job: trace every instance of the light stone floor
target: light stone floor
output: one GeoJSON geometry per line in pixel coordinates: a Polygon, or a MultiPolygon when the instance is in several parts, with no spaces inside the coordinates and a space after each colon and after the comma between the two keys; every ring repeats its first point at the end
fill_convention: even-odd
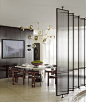
{"type": "Polygon", "coordinates": [[[3,79],[0,79],[0,102],[69,102],[70,99],[75,95],[80,92],[84,90],[86,90],[85,86],[83,89],[83,87],[79,89],[77,89],[74,91],[70,92],[70,94],[64,96],[64,98],[61,98],[61,96],[56,96],[56,87],[54,83],[55,83],[55,80],[54,79],[50,79],[50,85],[48,88],[47,83],[47,78],[44,78],[42,83],[40,87],[40,83],[38,82],[36,82],[36,84],[35,88],[32,88],[31,85],[31,81],[30,79],[30,84],[28,87],[28,82],[26,77],[25,80],[25,85],[22,84],[22,78],[19,78],[18,83],[15,83],[15,85],[12,85],[12,81],[11,77],[8,83],[8,79],[6,78],[3,79]]]}

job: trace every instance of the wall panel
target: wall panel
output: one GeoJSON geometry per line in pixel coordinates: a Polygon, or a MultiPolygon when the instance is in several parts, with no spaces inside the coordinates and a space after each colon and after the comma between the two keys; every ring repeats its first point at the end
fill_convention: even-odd
{"type": "Polygon", "coordinates": [[[0,53],[0,78],[6,78],[8,76],[7,71],[9,66],[10,66],[20,65],[24,63],[29,63],[30,64],[33,59],[33,50],[31,46],[31,51],[26,50],[28,49],[27,45],[32,45],[33,41],[28,39],[28,35],[31,35],[33,38],[33,29],[32,31],[30,30],[20,31],[20,29],[19,28],[11,27],[4,26],[0,26],[0,50],[1,48],[0,53]],[[11,39],[20,40],[24,40],[25,42],[25,58],[14,58],[2,59],[2,43],[1,39],[11,39]]]}

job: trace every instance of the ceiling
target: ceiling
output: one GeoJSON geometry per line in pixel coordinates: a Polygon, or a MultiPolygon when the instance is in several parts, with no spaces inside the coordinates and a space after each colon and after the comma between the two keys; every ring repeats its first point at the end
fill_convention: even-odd
{"type": "Polygon", "coordinates": [[[29,25],[33,25],[35,27],[33,28],[38,28],[38,26],[37,22],[40,22],[39,27],[39,28],[43,30],[46,29],[47,29],[48,26],[51,25],[54,27],[52,28],[56,28],[56,8],[61,8],[61,6],[64,6],[64,10],[65,9],[70,11],[70,13],[75,13],[75,15],[80,15],[81,19],[83,16],[85,19],[86,15],[86,0],[0,0],[0,25],[10,26],[17,27],[23,26],[24,27],[29,27],[29,25]]]}

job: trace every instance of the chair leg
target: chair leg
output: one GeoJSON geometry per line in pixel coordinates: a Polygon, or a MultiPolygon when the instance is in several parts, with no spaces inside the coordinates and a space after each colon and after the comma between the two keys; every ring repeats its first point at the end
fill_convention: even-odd
{"type": "Polygon", "coordinates": [[[9,74],[8,76],[8,82],[9,80],[9,74]]]}
{"type": "Polygon", "coordinates": [[[48,87],[49,85],[49,71],[48,73],[48,87]]]}
{"type": "Polygon", "coordinates": [[[28,86],[29,84],[29,74],[28,76],[28,86]]]}
{"type": "Polygon", "coordinates": [[[17,82],[16,76],[15,78],[15,82],[17,82]]]}
{"type": "Polygon", "coordinates": [[[23,86],[24,84],[24,76],[23,78],[23,86]]]}
{"type": "Polygon", "coordinates": [[[40,76],[40,87],[41,85],[41,74],[40,76]]]}
{"type": "Polygon", "coordinates": [[[12,83],[14,86],[14,72],[12,72],[12,83]]]}
{"type": "Polygon", "coordinates": [[[18,77],[16,77],[16,81],[18,84],[18,77]]]}

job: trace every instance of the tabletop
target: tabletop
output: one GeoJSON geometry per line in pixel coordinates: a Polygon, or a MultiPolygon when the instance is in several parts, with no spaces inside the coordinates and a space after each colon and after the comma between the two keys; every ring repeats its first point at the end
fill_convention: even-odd
{"type": "Polygon", "coordinates": [[[46,69],[46,66],[44,65],[40,65],[36,67],[37,66],[31,65],[27,65],[29,66],[15,66],[15,67],[28,69],[38,70],[42,70],[46,69]]]}

